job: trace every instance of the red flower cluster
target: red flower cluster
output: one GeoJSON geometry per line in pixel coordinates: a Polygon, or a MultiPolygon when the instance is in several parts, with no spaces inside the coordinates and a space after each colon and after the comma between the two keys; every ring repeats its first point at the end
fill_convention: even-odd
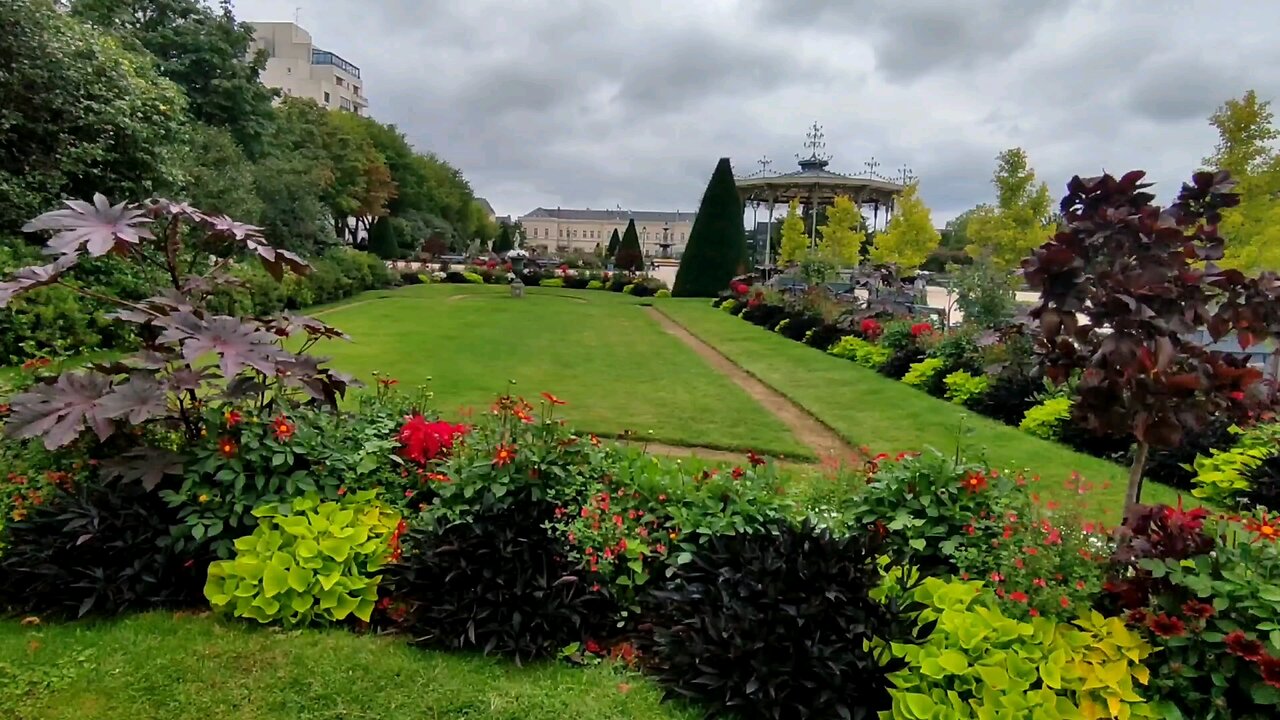
{"type": "Polygon", "coordinates": [[[740,296],[745,295],[750,291],[750,285],[740,281],[731,282],[730,288],[733,293],[740,296]]]}
{"type": "Polygon", "coordinates": [[[35,358],[26,361],[21,366],[21,370],[25,372],[29,372],[47,367],[52,363],[49,358],[35,358]]]}
{"type": "Polygon", "coordinates": [[[389,554],[388,558],[389,562],[398,562],[402,557],[401,538],[408,528],[407,521],[400,519],[389,540],[389,554]]]}
{"type": "Polygon", "coordinates": [[[1161,637],[1178,637],[1184,635],[1186,631],[1185,623],[1179,618],[1170,616],[1162,612],[1161,614],[1150,618],[1148,622],[1148,626],[1152,632],[1161,637]]]}
{"type": "Polygon", "coordinates": [[[443,421],[428,421],[419,413],[408,418],[397,436],[401,446],[400,454],[403,458],[419,463],[424,463],[444,457],[451,451],[457,438],[466,433],[468,429],[465,425],[455,424],[443,421]]]}
{"type": "Polygon", "coordinates": [[[1229,652],[1248,661],[1255,662],[1263,658],[1265,649],[1263,644],[1258,640],[1248,637],[1242,630],[1237,630],[1228,634],[1224,640],[1229,652]]]}
{"type": "Polygon", "coordinates": [[[931,323],[925,322],[920,322],[912,325],[910,329],[912,336],[918,338],[923,335],[931,334],[934,329],[931,323]]]}
{"type": "Polygon", "coordinates": [[[753,451],[748,451],[747,457],[750,465],[754,467],[762,466],[766,463],[765,459],[753,451]]]}
{"type": "Polygon", "coordinates": [[[874,340],[882,334],[883,328],[880,323],[873,318],[866,318],[860,322],[860,330],[864,337],[869,340],[874,340]]]}

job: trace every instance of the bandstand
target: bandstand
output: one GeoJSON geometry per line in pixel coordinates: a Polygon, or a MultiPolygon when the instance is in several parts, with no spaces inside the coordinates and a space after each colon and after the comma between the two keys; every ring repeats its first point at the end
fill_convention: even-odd
{"type": "Polygon", "coordinates": [[[876,172],[879,164],[874,157],[864,164],[866,170],[860,177],[827,170],[831,157],[825,154],[825,144],[822,129],[816,122],[809,130],[805,147],[806,156],[797,155],[799,170],[775,175],[769,172],[770,161],[766,158],[759,160],[762,169],[750,175],[734,178],[744,205],[753,209],[752,232],[758,227],[760,210],[767,208],[768,217],[765,241],[764,269],[768,271],[775,209],[780,205],[787,207],[794,199],[802,206],[808,221],[811,245],[816,244],[818,209],[832,205],[837,197],[846,196],[859,206],[870,230],[875,231],[882,229],[893,214],[895,200],[915,177],[905,165],[896,178],[888,178],[876,172]]]}

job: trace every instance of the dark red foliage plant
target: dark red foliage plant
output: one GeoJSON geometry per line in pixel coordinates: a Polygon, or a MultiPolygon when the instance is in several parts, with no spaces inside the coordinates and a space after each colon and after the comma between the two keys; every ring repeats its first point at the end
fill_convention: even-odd
{"type": "Polygon", "coordinates": [[[336,404],[351,382],[305,353],[322,338],[342,337],[340,332],[314,319],[290,316],[254,319],[215,315],[204,306],[214,287],[235,282],[228,271],[237,258],[256,257],[277,281],[288,271],[301,274],[311,269],[300,256],[269,246],[258,229],[223,216],[206,214],[186,204],[154,199],[145,204],[111,204],[100,194],[90,203],[70,200],[63,209],[43,214],[22,228],[27,233],[51,233],[46,252],[54,259],[47,265],[19,269],[0,284],[0,309],[18,295],[38,287],[57,285],[120,307],[113,319],[134,325],[142,347],[135,355],[116,362],[100,363],[52,377],[13,397],[3,432],[12,439],[39,439],[50,450],[66,447],[91,434],[98,444],[112,443],[103,471],[106,476],[142,481],[148,488],[183,470],[183,449],[206,434],[208,418],[221,418],[220,408],[231,404],[263,410],[296,403],[336,404]],[[160,294],[137,303],[99,295],[63,277],[83,258],[112,254],[162,270],[170,284],[160,294]],[[298,352],[287,351],[284,342],[298,332],[307,336],[298,352]]]}
{"type": "Polygon", "coordinates": [[[1173,447],[1205,425],[1214,414],[1232,410],[1232,396],[1260,380],[1260,373],[1218,353],[1207,352],[1199,338],[1203,330],[1216,342],[1233,331],[1244,348],[1280,329],[1280,285],[1274,272],[1252,277],[1216,264],[1223,256],[1223,238],[1217,232],[1222,210],[1240,202],[1226,173],[1199,172],[1183,186],[1176,201],[1165,209],[1155,205],[1142,171],[1133,171],[1118,179],[1109,175],[1070,181],[1061,204],[1062,229],[1021,264],[1028,285],[1042,295],[1030,314],[1041,330],[1037,351],[1045,375],[1060,383],[1077,370],[1082,371],[1073,412],[1076,422],[1099,434],[1133,435],[1138,443],[1126,498],[1127,509],[1139,502],[1143,467],[1150,447],[1173,447]]]}

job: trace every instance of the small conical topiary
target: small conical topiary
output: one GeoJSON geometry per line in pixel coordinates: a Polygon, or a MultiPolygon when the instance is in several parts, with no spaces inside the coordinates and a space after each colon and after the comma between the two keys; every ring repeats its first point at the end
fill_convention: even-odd
{"type": "Polygon", "coordinates": [[[608,243],[605,255],[606,258],[614,258],[621,242],[618,230],[615,228],[612,233],[608,243]]]}
{"type": "Polygon", "coordinates": [[[614,269],[639,272],[644,271],[644,258],[633,218],[628,224],[624,232],[615,257],[614,269]]]}
{"type": "Polygon", "coordinates": [[[369,232],[368,247],[369,252],[384,260],[394,260],[400,258],[401,250],[397,241],[391,217],[383,217],[374,223],[369,232]]]}
{"type": "Polygon", "coordinates": [[[509,224],[502,223],[500,229],[499,234],[493,245],[493,251],[496,253],[503,253],[514,249],[514,240],[509,224]]]}
{"type": "Polygon", "coordinates": [[[673,295],[687,297],[713,297],[728,286],[731,279],[745,267],[747,253],[743,221],[743,207],[737,191],[729,158],[721,158],[714,171],[707,186],[675,279],[673,295]]]}

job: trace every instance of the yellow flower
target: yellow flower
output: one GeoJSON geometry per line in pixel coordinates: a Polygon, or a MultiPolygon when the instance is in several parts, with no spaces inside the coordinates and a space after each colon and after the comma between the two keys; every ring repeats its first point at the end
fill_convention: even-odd
{"type": "Polygon", "coordinates": [[[207,494],[201,494],[198,498],[198,502],[203,504],[204,503],[208,502],[209,498],[207,494]]]}

